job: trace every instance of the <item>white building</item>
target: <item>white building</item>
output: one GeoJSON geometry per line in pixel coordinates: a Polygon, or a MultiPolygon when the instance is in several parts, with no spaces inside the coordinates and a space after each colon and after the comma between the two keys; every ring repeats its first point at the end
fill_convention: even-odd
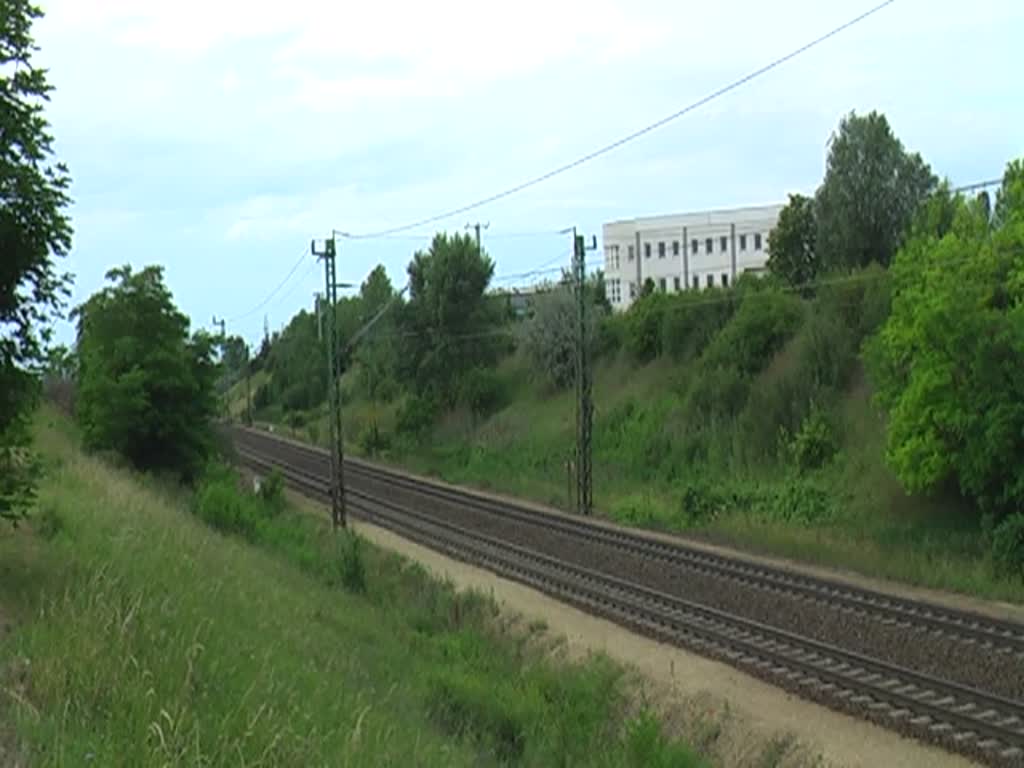
{"type": "Polygon", "coordinates": [[[651,278],[657,290],[667,292],[704,289],[711,286],[730,286],[742,272],[764,272],[768,258],[768,234],[775,225],[783,204],[672,215],[647,217],[607,223],[603,226],[603,239],[607,293],[614,309],[620,311],[629,307],[647,280],[651,278]]]}

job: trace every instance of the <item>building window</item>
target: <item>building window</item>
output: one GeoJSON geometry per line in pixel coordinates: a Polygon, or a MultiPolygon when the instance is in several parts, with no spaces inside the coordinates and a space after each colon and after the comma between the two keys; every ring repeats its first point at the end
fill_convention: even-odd
{"type": "Polygon", "coordinates": [[[721,283],[723,287],[728,287],[729,283],[729,277],[727,273],[721,273],[721,283]]]}
{"type": "Polygon", "coordinates": [[[739,244],[740,250],[746,250],[746,234],[741,234],[739,237],[739,244]]]}
{"type": "Polygon", "coordinates": [[[678,240],[673,242],[673,256],[679,256],[680,250],[680,244],[678,240]]]}
{"type": "Polygon", "coordinates": [[[611,301],[612,303],[617,304],[621,302],[621,293],[620,286],[621,284],[619,279],[613,279],[609,281],[609,289],[611,301]]]}
{"type": "Polygon", "coordinates": [[[709,273],[706,276],[706,287],[713,287],[714,283],[713,278],[713,274],[709,273]]]}
{"type": "Polygon", "coordinates": [[[710,255],[713,251],[713,238],[708,237],[705,241],[705,245],[706,253],[710,255]]]}
{"type": "Polygon", "coordinates": [[[700,289],[699,288],[699,278],[696,274],[692,278],[692,286],[694,290],[700,289]]]}
{"type": "Polygon", "coordinates": [[[720,236],[720,248],[723,253],[728,251],[728,236],[720,236]]]}
{"type": "Polygon", "coordinates": [[[762,237],[760,233],[754,233],[754,250],[762,250],[762,237]]]}
{"type": "Polygon", "coordinates": [[[634,260],[635,255],[634,251],[634,247],[631,243],[628,247],[627,257],[629,261],[634,260]]]}
{"type": "Polygon", "coordinates": [[[651,245],[648,241],[648,243],[644,243],[644,256],[649,259],[651,256],[651,245]]]}
{"type": "Polygon", "coordinates": [[[659,258],[665,258],[666,252],[666,246],[664,241],[658,243],[659,258]]]}
{"type": "Polygon", "coordinates": [[[679,292],[681,289],[681,280],[679,276],[674,276],[674,288],[675,292],[679,292]]]}
{"type": "Polygon", "coordinates": [[[629,284],[629,296],[631,300],[636,298],[636,288],[635,283],[631,282],[629,284]]]}
{"type": "Polygon", "coordinates": [[[691,242],[691,252],[695,255],[698,251],[698,240],[694,238],[691,242]]]}
{"type": "Polygon", "coordinates": [[[666,292],[667,289],[666,280],[665,278],[660,278],[659,281],[659,289],[662,293],[666,292]]]}

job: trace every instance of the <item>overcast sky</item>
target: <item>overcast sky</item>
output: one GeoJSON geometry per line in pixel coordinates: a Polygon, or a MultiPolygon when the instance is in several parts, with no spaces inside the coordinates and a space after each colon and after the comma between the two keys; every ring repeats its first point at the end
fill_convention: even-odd
{"type": "MultiPolygon", "coordinates": [[[[67,265],[76,275],[75,303],[97,290],[113,265],[162,263],[177,303],[201,326],[215,313],[252,341],[262,333],[264,313],[277,329],[322,286],[322,274],[309,256],[265,308],[254,311],[309,249],[309,240],[337,230],[362,233],[423,218],[512,186],[652,122],[866,10],[874,0],[719,0],[714,3],[642,0],[393,1],[221,0],[50,0],[35,33],[56,91],[49,110],[59,156],[69,163],[73,178],[75,245],[67,265]]],[[[899,0],[875,16],[735,92],[579,169],[441,226],[461,229],[469,220],[491,223],[483,238],[501,276],[568,259],[568,238],[552,233],[573,224],[599,236],[601,223],[616,218],[780,201],[791,191],[812,192],[821,179],[828,137],[846,111],[883,110],[903,142],[956,184],[999,176],[1007,160],[1024,154],[1023,3],[1018,0],[899,0]]],[[[412,251],[428,242],[424,237],[340,242],[339,278],[358,282],[379,262],[400,286],[412,251]]]]}

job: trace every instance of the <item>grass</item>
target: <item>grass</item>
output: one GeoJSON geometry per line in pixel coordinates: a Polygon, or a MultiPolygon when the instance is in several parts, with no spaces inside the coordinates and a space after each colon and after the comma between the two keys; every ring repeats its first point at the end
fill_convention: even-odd
{"type": "MultiPolygon", "coordinates": [[[[0,641],[0,678],[19,747],[31,765],[271,765],[276,766],[345,765],[510,765],[685,766],[701,764],[689,748],[671,739],[651,713],[636,710],[620,669],[601,656],[570,664],[535,637],[541,631],[503,632],[492,600],[434,581],[421,568],[357,540],[325,536],[321,523],[243,492],[232,513],[210,518],[238,532],[222,534],[200,520],[225,499],[214,491],[189,499],[182,491],[139,478],[79,452],[67,424],[47,414],[36,431],[47,469],[32,525],[0,535],[0,605],[18,621],[16,631],[0,641]]],[[[226,483],[222,474],[208,484],[226,483]]]]}

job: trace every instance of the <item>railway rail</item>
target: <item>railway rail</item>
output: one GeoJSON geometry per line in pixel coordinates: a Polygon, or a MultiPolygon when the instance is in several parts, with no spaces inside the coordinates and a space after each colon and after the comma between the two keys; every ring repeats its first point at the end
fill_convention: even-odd
{"type": "MultiPolygon", "coordinates": [[[[1024,766],[1024,704],[920,673],[691,602],[618,577],[574,565],[396,504],[384,497],[353,488],[349,492],[350,505],[356,515],[458,559],[477,564],[649,636],[716,658],[804,697],[981,760],[992,765],[1024,766]]],[[[292,488],[318,499],[329,499],[328,486],[322,466],[302,466],[283,457],[240,446],[240,461],[261,473],[276,468],[292,488]]]]}
{"type": "MultiPolygon", "coordinates": [[[[349,476],[371,478],[429,497],[533,525],[540,523],[549,529],[621,549],[637,555],[685,569],[740,583],[759,590],[781,594],[876,618],[884,623],[906,628],[914,627],[986,649],[993,653],[1015,655],[1024,665],[1024,624],[994,618],[921,601],[913,601],[835,581],[810,576],[717,554],[679,542],[670,542],[554,513],[408,475],[363,461],[347,459],[344,467],[349,476]]],[[[327,453],[317,448],[247,430],[236,430],[235,435],[239,444],[254,447],[273,440],[274,450],[286,452],[307,469],[324,470],[329,466],[327,453]]]]}
{"type": "MultiPolygon", "coordinates": [[[[367,493],[349,483],[348,502],[356,515],[394,530],[397,534],[459,559],[478,564],[641,633],[713,657],[836,710],[847,712],[994,765],[1024,766],[1024,702],[932,676],[680,598],[609,574],[567,562],[397,504],[383,495],[367,493]]],[[[241,462],[262,473],[276,467],[292,487],[313,498],[328,499],[327,455],[302,444],[251,433],[237,440],[241,462]]],[[[353,475],[374,476],[398,483],[415,483],[419,493],[434,493],[451,502],[476,504],[481,514],[540,514],[479,495],[436,483],[421,483],[407,475],[354,461],[345,467],[353,475]]],[[[964,632],[964,642],[980,643],[991,651],[1017,652],[1005,643],[997,647],[987,634],[980,640],[964,632]]],[[[581,520],[590,535],[616,535],[616,531],[581,520]]],[[[976,616],[971,623],[957,616],[971,631],[978,631],[988,620],[976,616]]],[[[570,525],[573,521],[547,512],[551,524],[570,525]]],[[[626,535],[629,546],[660,543],[626,535]]],[[[739,577],[730,571],[729,578],[756,579],[747,573],[739,577]]],[[[876,610],[885,622],[893,619],[876,610]]]]}

